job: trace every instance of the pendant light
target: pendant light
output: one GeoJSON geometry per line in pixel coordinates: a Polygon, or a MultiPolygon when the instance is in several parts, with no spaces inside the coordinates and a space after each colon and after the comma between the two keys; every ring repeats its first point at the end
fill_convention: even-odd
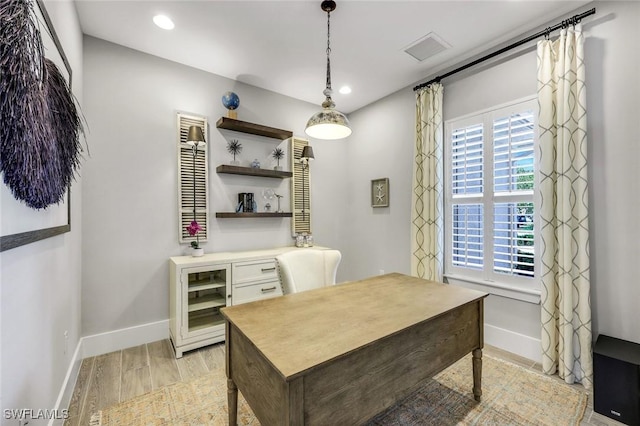
{"type": "Polygon", "coordinates": [[[323,110],[313,115],[308,121],[306,126],[305,133],[312,138],[329,140],[345,138],[352,133],[347,117],[342,113],[334,109],[335,104],[331,97],[332,93],[331,84],[330,61],[330,13],[336,9],[336,3],[332,0],[324,0],[321,4],[321,9],[327,13],[327,58],[326,87],[323,93],[326,98],[322,104],[323,110]]]}

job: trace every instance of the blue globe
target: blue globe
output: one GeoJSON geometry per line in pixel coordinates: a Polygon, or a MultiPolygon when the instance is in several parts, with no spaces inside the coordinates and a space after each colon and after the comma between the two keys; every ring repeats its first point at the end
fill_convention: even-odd
{"type": "Polygon", "coordinates": [[[239,98],[237,94],[229,91],[229,92],[224,93],[222,97],[222,102],[223,106],[229,110],[234,110],[238,108],[240,102],[239,98]]]}

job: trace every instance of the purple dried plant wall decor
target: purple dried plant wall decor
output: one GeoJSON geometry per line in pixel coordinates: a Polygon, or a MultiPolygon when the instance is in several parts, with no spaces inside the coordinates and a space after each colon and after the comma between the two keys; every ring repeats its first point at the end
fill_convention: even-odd
{"type": "MultiPolygon", "coordinates": [[[[0,170],[4,183],[16,199],[33,209],[40,210],[62,202],[80,166],[82,147],[79,136],[84,135],[83,120],[70,86],[54,62],[46,58],[41,35],[41,24],[35,14],[33,0],[3,0],[0,4],[0,170]]],[[[46,22],[45,30],[52,36],[71,78],[71,69],[41,0],[38,4],[46,22]]],[[[4,236],[2,250],[6,249],[4,236]]]]}

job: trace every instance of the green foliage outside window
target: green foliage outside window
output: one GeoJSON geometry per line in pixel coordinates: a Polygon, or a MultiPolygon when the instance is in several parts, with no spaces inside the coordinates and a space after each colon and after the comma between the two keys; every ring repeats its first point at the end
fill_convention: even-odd
{"type": "MultiPolygon", "coordinates": [[[[534,235],[533,233],[534,227],[533,219],[534,215],[534,207],[532,202],[524,202],[522,203],[517,203],[518,217],[519,221],[517,227],[518,230],[516,242],[518,247],[518,262],[517,269],[533,272],[533,265],[534,261],[533,257],[534,235]],[[520,222],[521,219],[525,219],[525,221],[520,222]],[[531,247],[531,249],[526,248],[531,247]]],[[[520,168],[516,171],[519,175],[517,179],[517,190],[533,190],[534,184],[533,175],[526,169],[520,168]]]]}

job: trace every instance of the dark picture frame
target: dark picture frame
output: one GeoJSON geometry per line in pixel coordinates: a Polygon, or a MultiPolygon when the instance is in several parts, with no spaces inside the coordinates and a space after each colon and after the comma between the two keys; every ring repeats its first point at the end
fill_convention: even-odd
{"type": "MultiPolygon", "coordinates": [[[[7,235],[0,236],[0,252],[66,233],[71,231],[71,187],[67,189],[66,203],[67,217],[67,223],[63,225],[39,229],[7,235]]],[[[63,63],[68,74],[68,85],[70,91],[72,86],[72,69],[54,27],[43,0],[37,0],[36,3],[42,19],[46,28],[41,29],[41,37],[49,36],[53,42],[63,63]]]]}

